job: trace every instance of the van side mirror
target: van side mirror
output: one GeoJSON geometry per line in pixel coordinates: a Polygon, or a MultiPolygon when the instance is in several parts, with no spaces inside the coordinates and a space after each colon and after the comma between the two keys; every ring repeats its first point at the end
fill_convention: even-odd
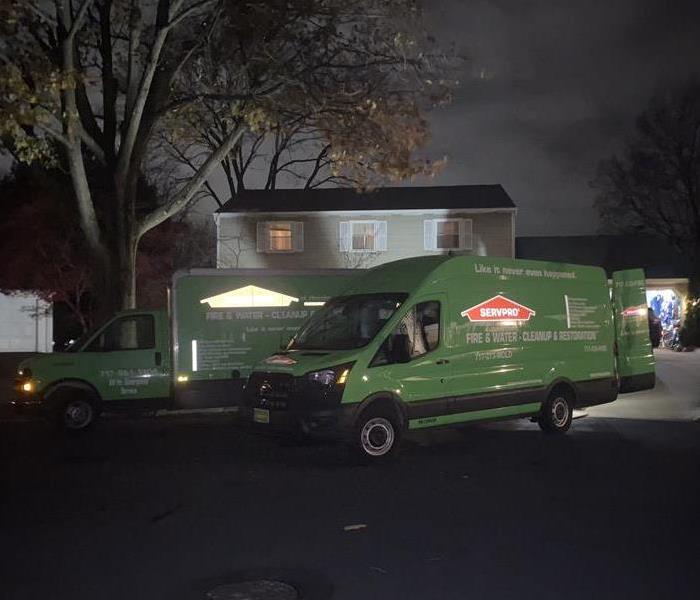
{"type": "Polygon", "coordinates": [[[396,333],[391,337],[390,356],[390,363],[405,363],[409,362],[411,357],[410,348],[410,341],[408,335],[404,333],[396,333]]]}

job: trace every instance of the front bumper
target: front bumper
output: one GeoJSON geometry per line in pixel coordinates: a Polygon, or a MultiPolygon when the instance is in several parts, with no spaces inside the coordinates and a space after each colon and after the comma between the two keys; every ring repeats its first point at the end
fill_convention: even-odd
{"type": "Polygon", "coordinates": [[[45,411],[45,405],[37,395],[33,394],[23,394],[17,396],[10,401],[10,404],[14,412],[19,415],[43,415],[45,411]]]}
{"type": "Polygon", "coordinates": [[[281,410],[267,407],[263,404],[256,406],[246,406],[239,408],[239,418],[241,422],[259,432],[290,433],[300,433],[342,439],[351,429],[350,411],[341,406],[333,409],[300,411],[281,410]],[[267,422],[261,422],[255,419],[256,411],[266,411],[267,422]]]}

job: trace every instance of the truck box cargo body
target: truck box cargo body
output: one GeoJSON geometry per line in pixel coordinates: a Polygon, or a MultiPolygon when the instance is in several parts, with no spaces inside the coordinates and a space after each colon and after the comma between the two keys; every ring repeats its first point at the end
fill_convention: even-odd
{"type": "Polygon", "coordinates": [[[261,269],[195,269],[174,275],[171,291],[173,373],[175,381],[175,398],[177,408],[238,405],[242,388],[254,365],[271,353],[285,346],[303,322],[332,296],[338,294],[358,272],[348,269],[325,269],[301,271],[277,271],[261,269]]]}
{"type": "Polygon", "coordinates": [[[642,270],[614,274],[614,316],[610,291],[604,271],[594,267],[520,260],[441,256],[409,259],[378,266],[355,279],[342,297],[331,300],[298,332],[286,352],[273,355],[257,366],[250,379],[245,398],[245,417],[260,427],[301,427],[307,430],[331,430],[351,439],[362,455],[378,457],[390,453],[403,430],[509,417],[536,417],[547,431],[566,431],[575,408],[614,401],[620,387],[629,391],[654,386],[654,361],[648,334],[642,270]]]}
{"type": "Polygon", "coordinates": [[[237,405],[252,366],[287,342],[302,323],[330,297],[339,293],[358,271],[346,270],[276,271],[251,269],[193,269],[175,274],[171,285],[169,311],[126,311],[118,314],[64,352],[34,357],[21,364],[16,384],[18,408],[39,410],[54,416],[60,414],[67,427],[78,430],[87,427],[99,411],[198,408],[237,405]]]}

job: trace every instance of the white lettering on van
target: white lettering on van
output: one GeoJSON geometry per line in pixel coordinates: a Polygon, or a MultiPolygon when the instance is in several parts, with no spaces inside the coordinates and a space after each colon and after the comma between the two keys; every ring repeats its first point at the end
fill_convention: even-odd
{"type": "Polygon", "coordinates": [[[519,308],[480,308],[480,317],[497,317],[501,318],[508,317],[517,318],[519,315],[519,308]]]}
{"type": "Polygon", "coordinates": [[[552,331],[524,331],[522,335],[522,339],[526,342],[531,341],[552,341],[552,331]]]}
{"type": "Polygon", "coordinates": [[[500,350],[480,351],[476,352],[475,357],[477,361],[487,361],[499,359],[511,359],[513,354],[511,350],[506,349],[504,350],[500,350]]]}
{"type": "Polygon", "coordinates": [[[516,343],[518,340],[518,334],[515,330],[510,332],[492,332],[492,341],[495,343],[516,343]]]}
{"type": "Polygon", "coordinates": [[[476,263],[474,264],[475,272],[478,273],[482,273],[493,274],[493,269],[491,265],[485,265],[480,263],[476,263]]]}

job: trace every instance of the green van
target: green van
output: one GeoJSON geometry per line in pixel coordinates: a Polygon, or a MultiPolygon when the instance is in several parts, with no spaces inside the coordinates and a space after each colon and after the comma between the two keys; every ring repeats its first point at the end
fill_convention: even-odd
{"type": "Polygon", "coordinates": [[[255,367],[248,381],[241,413],[244,420],[261,429],[300,428],[305,432],[334,432],[349,442],[364,460],[377,460],[392,454],[405,430],[507,418],[534,417],[546,433],[564,433],[571,426],[573,409],[615,401],[619,390],[630,391],[654,387],[654,361],[647,328],[643,270],[614,273],[612,291],[602,268],[575,265],[510,259],[441,256],[408,259],[382,265],[355,278],[343,295],[332,299],[298,331],[285,351],[272,355],[255,367]]]}

